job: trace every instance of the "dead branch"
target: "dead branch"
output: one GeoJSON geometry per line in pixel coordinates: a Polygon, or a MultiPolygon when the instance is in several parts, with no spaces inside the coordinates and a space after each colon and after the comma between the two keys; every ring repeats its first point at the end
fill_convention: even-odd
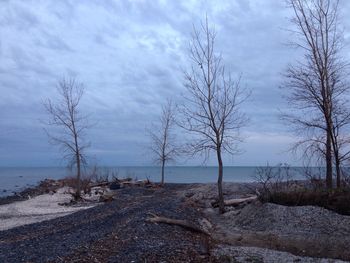
{"type": "MultiPolygon", "coordinates": [[[[253,201],[257,200],[259,198],[256,195],[245,198],[241,198],[225,200],[224,203],[225,206],[237,206],[244,203],[247,204],[252,202],[253,201]]],[[[216,201],[212,203],[213,208],[214,207],[218,207],[219,205],[218,201],[216,201]]]]}
{"type": "Polygon", "coordinates": [[[102,182],[92,183],[91,182],[90,187],[98,187],[107,186],[111,183],[107,181],[106,182],[102,182]]]}
{"type": "Polygon", "coordinates": [[[210,233],[205,230],[200,228],[201,227],[196,226],[189,222],[185,220],[172,219],[170,218],[158,216],[152,213],[148,213],[153,217],[146,218],[146,222],[157,223],[163,223],[171,225],[177,225],[192,231],[205,234],[206,235],[210,236],[210,233]]]}

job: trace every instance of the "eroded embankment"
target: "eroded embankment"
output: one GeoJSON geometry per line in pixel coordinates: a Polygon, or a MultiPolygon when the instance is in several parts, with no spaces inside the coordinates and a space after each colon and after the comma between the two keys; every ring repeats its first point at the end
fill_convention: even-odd
{"type": "MultiPolygon", "coordinates": [[[[350,251],[347,247],[350,242],[350,217],[338,214],[320,207],[308,206],[301,206],[291,207],[267,203],[263,204],[258,201],[236,207],[227,207],[227,212],[221,215],[209,205],[215,200],[216,193],[216,189],[215,185],[200,185],[187,190],[183,193],[195,205],[201,207],[206,217],[213,225],[212,236],[217,242],[237,246],[249,246],[289,252],[296,255],[323,258],[330,258],[346,260],[350,260],[350,251]]],[[[229,183],[224,186],[226,199],[243,197],[251,192],[249,185],[229,183]]]]}

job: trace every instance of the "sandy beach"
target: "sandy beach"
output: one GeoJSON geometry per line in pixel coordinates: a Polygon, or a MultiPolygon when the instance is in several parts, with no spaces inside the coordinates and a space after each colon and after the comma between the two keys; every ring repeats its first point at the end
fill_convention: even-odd
{"type": "Polygon", "coordinates": [[[72,197],[70,193],[71,189],[67,187],[58,189],[55,193],[39,195],[24,201],[19,201],[4,205],[0,205],[0,231],[10,229],[15,227],[34,223],[52,219],[59,217],[65,216],[83,209],[87,209],[97,204],[90,204],[78,206],[66,206],[60,204],[68,203],[71,201],[72,197]]]}

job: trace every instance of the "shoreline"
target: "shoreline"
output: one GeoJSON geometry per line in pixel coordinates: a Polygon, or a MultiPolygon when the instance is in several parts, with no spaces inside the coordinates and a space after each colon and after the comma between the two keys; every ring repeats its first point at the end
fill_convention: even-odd
{"type": "MultiPolygon", "coordinates": [[[[24,201],[34,197],[40,195],[47,193],[54,192],[58,189],[66,185],[66,181],[71,177],[66,177],[64,178],[58,179],[46,178],[37,182],[37,183],[28,187],[23,187],[21,191],[17,192],[12,192],[12,194],[4,196],[0,196],[0,205],[10,204],[14,202],[24,201]]],[[[178,182],[169,182],[168,185],[187,185],[216,184],[216,182],[182,182],[184,183],[178,182]]],[[[254,184],[257,182],[250,181],[252,182],[244,181],[236,181],[234,182],[228,182],[226,183],[249,184],[254,184]]],[[[159,182],[153,182],[156,184],[159,182]]]]}
{"type": "MultiPolygon", "coordinates": [[[[157,185],[130,184],[113,192],[115,198],[106,203],[101,203],[57,218],[1,231],[0,249],[11,249],[18,255],[8,254],[0,255],[0,260],[7,262],[18,262],[22,256],[28,261],[47,261],[59,262],[57,256],[68,262],[78,259],[85,263],[95,258],[102,262],[108,261],[127,262],[143,258],[151,262],[164,259],[168,262],[188,262],[190,258],[195,262],[211,261],[212,262],[223,262],[225,258],[233,258],[238,262],[246,262],[247,258],[258,259],[263,262],[330,262],[343,262],[339,259],[350,260],[350,253],[346,248],[350,240],[350,218],[322,208],[313,206],[286,206],[256,201],[243,205],[228,207],[226,213],[220,215],[217,208],[212,207],[212,202],[216,199],[217,191],[215,183],[177,184],[169,183],[162,188],[157,185]],[[150,213],[176,219],[186,220],[207,230],[210,234],[209,239],[201,234],[192,232],[178,226],[161,224],[149,224],[146,220],[150,213]],[[62,242],[58,240],[64,240],[73,247],[60,251],[62,242]]],[[[225,199],[243,198],[252,193],[251,183],[224,183],[225,199]]]]}
{"type": "Polygon", "coordinates": [[[58,179],[58,180],[46,178],[45,179],[40,181],[35,185],[28,187],[23,188],[20,192],[15,192],[11,195],[4,196],[0,197],[0,205],[4,205],[13,203],[14,202],[24,201],[36,196],[56,191],[58,189],[64,186],[64,183],[65,179],[58,179]]]}
{"type": "MultiPolygon", "coordinates": [[[[19,193],[29,187],[33,187],[41,181],[47,178],[56,180],[64,178],[68,176],[74,176],[70,171],[63,167],[31,167],[27,171],[26,167],[19,168],[13,167],[0,169],[0,196],[4,197],[13,195],[13,191],[19,193]]],[[[166,168],[168,176],[166,177],[167,182],[176,183],[182,182],[185,183],[215,183],[217,180],[217,167],[213,166],[170,166],[166,168]]],[[[119,166],[117,167],[99,167],[98,172],[102,175],[109,173],[109,175],[115,174],[117,178],[122,178],[131,177],[141,179],[149,179],[154,182],[158,181],[160,178],[160,168],[157,166],[119,166]]],[[[224,180],[228,182],[252,182],[256,166],[225,166],[224,171],[224,180]]],[[[298,177],[296,174],[296,180],[298,177]]]]}
{"type": "Polygon", "coordinates": [[[16,201],[8,204],[0,205],[0,232],[14,228],[50,220],[60,217],[66,216],[81,210],[90,208],[98,204],[96,203],[92,203],[76,206],[68,206],[63,204],[68,203],[72,200],[71,190],[67,187],[63,187],[58,189],[55,193],[49,193],[41,194],[23,201],[16,201]]]}

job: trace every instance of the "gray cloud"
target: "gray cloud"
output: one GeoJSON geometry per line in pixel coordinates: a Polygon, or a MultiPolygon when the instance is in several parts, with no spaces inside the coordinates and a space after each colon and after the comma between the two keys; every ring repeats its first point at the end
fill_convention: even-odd
{"type": "MultiPolygon", "coordinates": [[[[176,1],[165,0],[153,1],[113,1],[53,0],[25,1],[16,0],[3,2],[0,9],[0,32],[2,36],[0,46],[0,88],[2,96],[0,103],[1,132],[0,137],[0,165],[55,165],[60,156],[56,149],[50,146],[38,120],[47,118],[40,102],[47,97],[55,98],[57,81],[62,77],[73,76],[85,84],[86,93],[81,105],[83,111],[91,115],[91,121],[98,124],[89,130],[88,138],[91,142],[90,155],[102,164],[115,165],[149,164],[150,158],[144,153],[148,140],[144,129],[157,119],[161,105],[168,97],[181,102],[183,91],[183,70],[189,68],[188,47],[193,25],[199,26],[206,14],[217,30],[217,48],[222,53],[227,69],[233,72],[235,76],[242,74],[242,84],[252,91],[252,96],[244,107],[252,123],[241,132],[246,135],[245,154],[234,158],[227,157],[228,164],[243,165],[263,164],[267,161],[291,161],[291,156],[280,153],[287,149],[292,138],[278,119],[278,108],[283,108],[282,90],[278,88],[282,82],[281,74],[287,65],[299,56],[299,52],[285,45],[293,36],[288,32],[290,12],[282,1],[267,0],[176,1]]],[[[344,20],[346,42],[349,42],[349,22],[344,20]]],[[[350,4],[344,1],[342,11],[349,9],[350,4]]],[[[199,157],[191,162],[198,163],[199,157]]],[[[349,48],[345,51],[350,55],[349,48]]]]}
{"type": "Polygon", "coordinates": [[[40,24],[38,17],[33,14],[32,12],[28,11],[25,7],[21,6],[18,2],[12,2],[8,1],[7,3],[3,3],[2,8],[2,15],[0,21],[1,25],[13,26],[16,29],[20,31],[27,31],[27,30],[37,26],[40,24]]]}

